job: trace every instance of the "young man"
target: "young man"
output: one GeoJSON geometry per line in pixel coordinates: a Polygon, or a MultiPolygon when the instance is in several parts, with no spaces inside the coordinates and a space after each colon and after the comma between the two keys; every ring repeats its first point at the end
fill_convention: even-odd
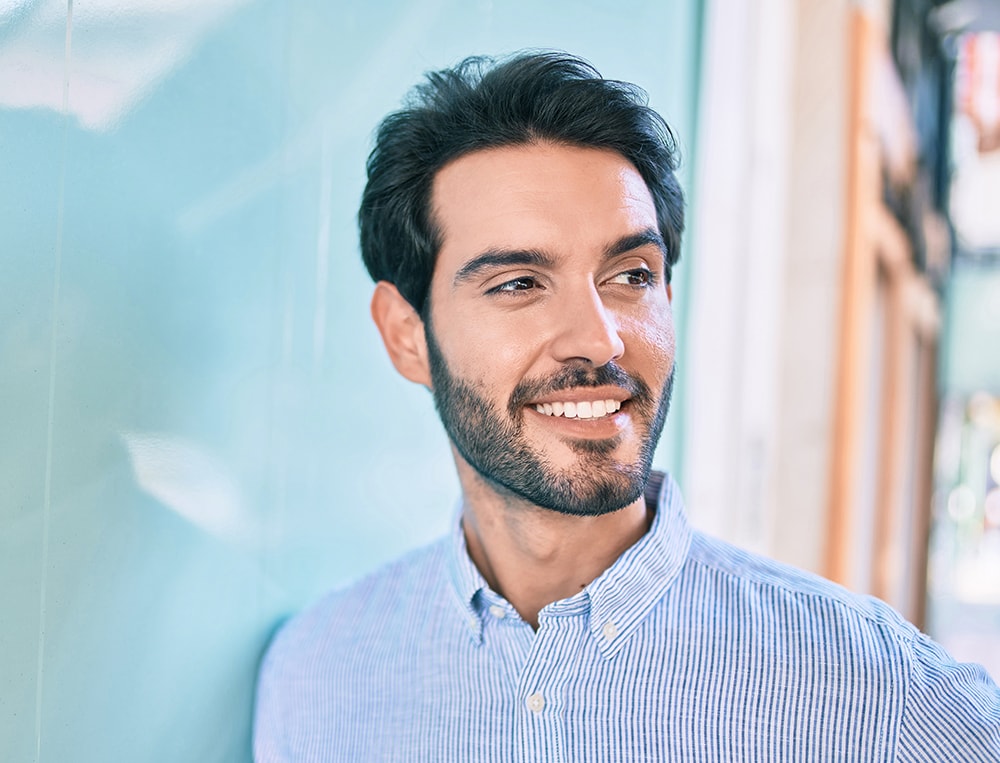
{"type": "Polygon", "coordinates": [[[451,443],[463,493],[462,514],[451,536],[330,597],[282,628],[261,667],[255,731],[257,761],[441,761],[1000,760],[1000,693],[981,669],[957,663],[885,605],[691,531],[675,484],[649,468],[669,404],[675,356],[670,279],[678,254],[684,213],[671,132],[634,87],[602,79],[589,65],[563,54],[526,54],[496,64],[478,59],[430,76],[404,109],[383,121],[370,162],[360,214],[362,257],[376,282],[371,311],[397,371],[430,389],[451,443]]]}

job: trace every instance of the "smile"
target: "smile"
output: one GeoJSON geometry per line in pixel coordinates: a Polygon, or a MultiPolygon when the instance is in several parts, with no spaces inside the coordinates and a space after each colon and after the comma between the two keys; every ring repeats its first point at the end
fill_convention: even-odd
{"type": "Polygon", "coordinates": [[[621,402],[612,399],[591,401],[540,403],[533,406],[538,412],[548,416],[562,417],[570,419],[593,419],[605,417],[618,411],[621,407],[621,402]]]}

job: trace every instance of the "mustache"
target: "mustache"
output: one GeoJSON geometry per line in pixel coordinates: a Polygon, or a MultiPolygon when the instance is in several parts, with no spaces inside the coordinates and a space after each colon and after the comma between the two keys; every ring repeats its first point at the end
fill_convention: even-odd
{"type": "Polygon", "coordinates": [[[650,390],[648,385],[641,379],[628,373],[613,361],[598,367],[581,362],[563,366],[557,373],[544,379],[524,379],[513,390],[509,401],[508,410],[512,417],[528,402],[539,397],[568,389],[586,387],[616,386],[626,390],[638,403],[646,403],[650,398],[650,390]]]}

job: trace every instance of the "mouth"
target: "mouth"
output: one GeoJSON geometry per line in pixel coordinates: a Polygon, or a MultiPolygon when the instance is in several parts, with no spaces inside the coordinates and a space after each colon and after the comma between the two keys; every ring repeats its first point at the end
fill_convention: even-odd
{"type": "Polygon", "coordinates": [[[537,403],[532,406],[537,412],[547,416],[584,420],[599,419],[610,416],[617,412],[622,407],[622,401],[609,398],[605,399],[570,401],[560,401],[537,403]]]}

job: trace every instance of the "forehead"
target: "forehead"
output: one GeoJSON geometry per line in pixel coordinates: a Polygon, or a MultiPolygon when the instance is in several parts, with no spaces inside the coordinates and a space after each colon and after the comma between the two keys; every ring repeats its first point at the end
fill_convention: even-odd
{"type": "Polygon", "coordinates": [[[527,248],[544,250],[557,259],[581,258],[604,251],[609,243],[635,232],[657,228],[655,207],[649,190],[635,166],[615,151],[542,143],[478,150],[447,164],[435,177],[432,193],[433,217],[441,233],[442,244],[435,271],[454,272],[464,261],[490,248],[527,248]]]}

